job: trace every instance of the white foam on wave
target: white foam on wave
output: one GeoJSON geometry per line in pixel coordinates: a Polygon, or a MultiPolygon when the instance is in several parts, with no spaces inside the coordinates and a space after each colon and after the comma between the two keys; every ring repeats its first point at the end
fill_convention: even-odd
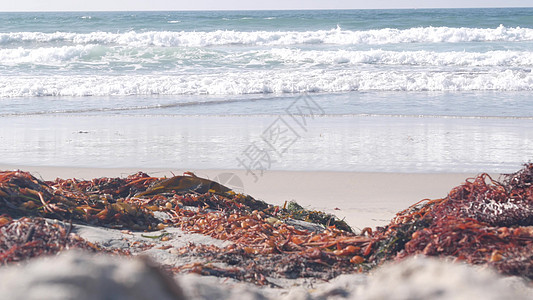
{"type": "Polygon", "coordinates": [[[285,63],[306,64],[373,64],[396,65],[425,66],[498,66],[517,67],[522,66],[529,67],[533,66],[533,52],[519,51],[498,51],[476,52],[460,52],[456,51],[442,52],[427,51],[423,50],[417,51],[388,51],[379,49],[375,50],[361,51],[338,50],[330,51],[320,51],[314,50],[308,51],[304,51],[300,49],[286,49],[272,49],[265,52],[285,63]]]}
{"type": "Polygon", "coordinates": [[[533,91],[533,73],[529,71],[507,70],[500,72],[481,73],[461,72],[425,72],[402,70],[404,71],[365,71],[343,70],[335,71],[311,70],[287,71],[246,71],[185,75],[139,75],[107,76],[103,75],[83,76],[0,76],[0,97],[51,96],[101,96],[124,95],[232,95],[243,94],[325,92],[372,91],[484,91],[490,90],[505,91],[533,91]]]}
{"type": "Polygon", "coordinates": [[[283,45],[306,44],[337,44],[341,45],[374,44],[378,45],[400,43],[447,43],[499,41],[504,42],[533,41],[533,28],[507,27],[501,25],[496,28],[462,28],[440,27],[421,27],[406,29],[396,29],[390,28],[360,31],[343,30],[339,28],[328,30],[306,31],[253,31],[249,32],[220,30],[205,32],[179,31],[181,32],[161,31],[113,33],[107,32],[77,33],[57,32],[53,33],[27,32],[0,33],[0,45],[4,45],[23,42],[50,42],[59,41],[80,44],[117,44],[143,46],[151,45],[171,47],[178,46],[191,46],[195,47],[219,45],[283,45]]]}
{"type": "Polygon", "coordinates": [[[82,57],[91,54],[91,52],[99,47],[95,45],[76,45],[74,46],[53,47],[43,48],[21,48],[21,47],[13,49],[0,49],[0,65],[9,66],[13,66],[19,64],[53,64],[51,65],[61,64],[65,62],[78,60],[82,57]]]}
{"type": "Polygon", "coordinates": [[[114,68],[108,63],[119,62],[129,62],[141,64],[148,61],[152,64],[174,65],[182,71],[185,63],[190,63],[201,60],[204,65],[231,67],[281,65],[288,67],[304,68],[309,66],[334,67],[341,65],[350,68],[363,64],[372,65],[389,65],[451,67],[504,67],[533,68],[533,52],[517,51],[457,52],[459,51],[438,52],[421,50],[417,51],[400,51],[372,50],[362,51],[340,50],[307,50],[284,48],[277,48],[262,50],[245,51],[236,56],[233,52],[212,51],[207,48],[202,51],[184,51],[183,48],[175,49],[163,48],[157,49],[142,47],[142,48],[119,46],[109,47],[94,45],[76,45],[72,46],[29,48],[0,49],[0,66],[14,66],[20,64],[45,64],[56,65],[62,63],[76,62],[80,64],[87,63],[91,69],[94,62],[100,62],[103,69],[110,69],[114,68]]]}

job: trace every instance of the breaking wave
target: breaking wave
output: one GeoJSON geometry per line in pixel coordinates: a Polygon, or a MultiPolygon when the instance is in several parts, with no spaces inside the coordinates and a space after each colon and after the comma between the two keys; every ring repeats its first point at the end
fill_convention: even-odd
{"type": "Polygon", "coordinates": [[[370,50],[363,51],[341,50],[307,50],[283,48],[276,48],[265,50],[246,51],[237,55],[231,52],[211,51],[207,49],[202,51],[188,51],[181,49],[163,49],[120,47],[107,47],[96,45],[77,45],[73,46],[33,48],[0,49],[0,66],[15,66],[21,64],[42,64],[49,65],[75,62],[85,64],[89,67],[94,68],[94,64],[98,63],[105,69],[113,70],[112,62],[123,62],[136,63],[142,66],[142,63],[175,65],[182,68],[189,63],[201,62],[204,66],[208,65],[230,67],[271,65],[280,66],[353,65],[367,64],[376,65],[437,66],[479,67],[499,66],[533,68],[533,52],[523,51],[503,51],[469,52],[457,51],[439,52],[423,50],[415,51],[404,51],[370,50]]]}
{"type": "Polygon", "coordinates": [[[532,71],[508,70],[500,72],[422,72],[404,70],[400,71],[356,71],[344,70],[325,72],[321,70],[311,71],[266,71],[231,72],[207,74],[171,75],[132,75],[110,76],[102,75],[80,76],[0,76],[0,97],[79,96],[147,95],[221,95],[303,93],[310,92],[382,91],[533,91],[533,75],[532,71]]]}
{"type": "Polygon", "coordinates": [[[23,43],[59,43],[90,44],[117,44],[121,45],[174,47],[179,46],[199,47],[221,45],[248,45],[252,46],[310,44],[327,44],[350,45],[364,44],[377,45],[403,43],[448,43],[471,42],[486,42],[495,41],[504,42],[533,41],[533,29],[517,27],[506,27],[501,25],[496,28],[483,28],[421,27],[406,29],[398,29],[390,28],[360,31],[343,30],[339,27],[331,30],[303,31],[228,31],[222,30],[197,32],[191,31],[175,32],[171,31],[129,32],[120,33],[102,32],[80,33],[58,32],[53,33],[27,32],[0,33],[0,45],[15,45],[23,43]]]}

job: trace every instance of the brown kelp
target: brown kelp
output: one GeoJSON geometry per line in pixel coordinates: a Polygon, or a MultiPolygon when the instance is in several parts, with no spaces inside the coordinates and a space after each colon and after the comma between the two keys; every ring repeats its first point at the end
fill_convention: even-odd
{"type": "MultiPolygon", "coordinates": [[[[91,180],[61,179],[46,182],[37,179],[24,171],[3,172],[0,188],[0,210],[14,217],[33,216],[52,218],[79,223],[111,227],[148,230],[174,226],[189,232],[204,234],[234,243],[229,249],[212,247],[194,252],[191,245],[184,253],[196,253],[222,262],[234,260],[239,255],[244,260],[255,261],[252,267],[245,270],[259,277],[268,275],[274,261],[286,261],[303,270],[279,271],[279,276],[312,276],[325,277],[317,273],[331,274],[326,278],[342,273],[355,270],[363,258],[355,255],[370,239],[344,230],[349,227],[331,215],[306,210],[291,202],[288,208],[274,206],[242,194],[237,194],[225,187],[206,179],[199,178],[191,174],[169,178],[153,178],[141,172],[124,178],[100,178],[91,180]],[[306,222],[292,224],[293,217],[322,224],[322,227],[308,226],[306,222]],[[152,214],[156,211],[167,214],[166,220],[156,220],[152,214]],[[345,226],[337,229],[338,224],[345,226]]],[[[209,270],[208,266],[195,268],[175,268],[175,271],[209,270]]],[[[257,283],[265,282],[257,279],[257,283]]]]}
{"type": "Polygon", "coordinates": [[[30,218],[24,217],[17,220],[12,220],[9,216],[3,215],[0,218],[0,264],[23,261],[32,257],[54,254],[60,251],[73,248],[86,250],[94,252],[104,250],[98,246],[84,240],[75,234],[70,232],[70,228],[59,223],[53,223],[41,218],[30,218]]]}
{"type": "MultiPolygon", "coordinates": [[[[274,206],[246,195],[236,193],[215,182],[189,174],[167,178],[158,178],[139,173],[123,178],[101,178],[90,180],[62,179],[46,182],[20,171],[0,172],[0,212],[4,214],[2,223],[14,222],[10,218],[22,217],[26,221],[41,217],[53,218],[69,222],[136,230],[151,230],[177,227],[187,232],[196,233],[231,242],[229,246],[190,245],[173,251],[175,255],[196,257],[201,260],[188,265],[167,267],[173,272],[189,272],[233,278],[261,284],[273,284],[272,277],[292,278],[310,277],[328,280],[342,273],[365,271],[384,262],[418,254],[453,258],[473,264],[484,264],[492,266],[502,273],[522,276],[533,279],[533,164],[527,164],[523,169],[498,181],[486,174],[482,174],[453,189],[445,198],[421,201],[401,212],[386,226],[356,234],[342,221],[331,215],[306,209],[294,202],[282,207],[274,206]]],[[[21,245],[27,239],[23,238],[14,244],[21,245]]],[[[146,249],[155,246],[147,244],[146,249]]]]}
{"type": "Polygon", "coordinates": [[[496,181],[487,174],[482,174],[455,188],[443,199],[423,201],[398,214],[388,226],[380,229],[373,235],[372,248],[369,260],[375,263],[390,259],[400,259],[410,255],[421,254],[432,256],[451,257],[474,264],[487,264],[494,267],[503,274],[518,275],[533,279],[533,164],[527,164],[523,169],[516,173],[504,176],[502,181],[496,181]]]}
{"type": "MultiPolygon", "coordinates": [[[[339,274],[356,271],[364,260],[360,255],[362,248],[369,244],[370,238],[340,230],[332,226],[320,231],[298,229],[262,212],[255,211],[249,214],[234,211],[233,213],[220,213],[220,211],[192,213],[184,209],[175,211],[175,216],[171,221],[175,226],[179,226],[187,231],[209,235],[218,239],[231,241],[234,243],[226,248],[189,246],[181,250],[182,255],[190,255],[197,252],[210,261],[216,261],[228,264],[233,275],[238,270],[243,274],[256,274],[253,278],[262,278],[268,276],[277,276],[289,278],[310,276],[325,279],[330,279],[339,274]],[[236,266],[236,261],[241,261],[247,264],[236,266]],[[277,264],[284,261],[288,262],[282,267],[277,264]],[[288,265],[294,267],[287,270],[288,265]]],[[[211,265],[196,264],[193,268],[184,269],[203,274],[211,272],[211,265]]],[[[218,267],[217,272],[222,274],[225,269],[218,267]]],[[[261,284],[265,280],[257,280],[261,284]]],[[[176,268],[182,270],[185,268],[176,268]]]]}
{"type": "Polygon", "coordinates": [[[120,228],[143,229],[151,229],[157,225],[157,220],[152,216],[151,212],[135,204],[129,203],[124,197],[144,186],[139,185],[140,181],[146,182],[150,180],[146,174],[140,173],[130,176],[125,179],[116,179],[102,178],[89,181],[79,181],[75,179],[62,180],[58,179],[53,182],[45,182],[34,177],[30,173],[19,171],[0,172],[0,211],[14,217],[25,216],[37,216],[63,220],[71,220],[88,224],[120,228]]]}

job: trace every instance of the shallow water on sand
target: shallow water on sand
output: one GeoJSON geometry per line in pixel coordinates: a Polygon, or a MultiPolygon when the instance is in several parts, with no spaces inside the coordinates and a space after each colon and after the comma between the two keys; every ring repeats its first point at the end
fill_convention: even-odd
{"type": "Polygon", "coordinates": [[[353,115],[345,116],[317,115],[301,119],[285,115],[232,116],[76,116],[66,115],[44,116],[13,116],[0,118],[0,155],[2,162],[17,165],[39,165],[107,167],[236,169],[251,168],[257,173],[269,170],[314,170],[402,172],[513,172],[533,156],[533,122],[529,119],[503,118],[463,118],[353,115]]]}

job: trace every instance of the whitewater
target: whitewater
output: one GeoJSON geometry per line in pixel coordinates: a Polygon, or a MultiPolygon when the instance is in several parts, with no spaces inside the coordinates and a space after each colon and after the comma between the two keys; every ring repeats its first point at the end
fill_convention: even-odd
{"type": "Polygon", "coordinates": [[[342,30],[338,24],[336,29],[311,31],[260,31],[246,32],[230,30],[200,31],[185,32],[160,31],[138,32],[132,31],[124,33],[99,32],[83,33],[61,32],[50,33],[36,32],[14,32],[0,34],[0,44],[6,46],[16,46],[22,43],[62,43],[85,44],[107,44],[143,46],[178,47],[178,46],[195,47],[230,45],[266,46],[312,44],[356,45],[360,44],[377,45],[403,43],[449,43],[472,42],[489,42],[493,41],[508,42],[533,41],[533,29],[516,27],[507,28],[501,24],[495,28],[475,28],[425,27],[412,28],[403,30],[392,28],[358,31],[342,30]]]}
{"type": "Polygon", "coordinates": [[[429,91],[530,91],[533,84],[532,68],[533,64],[533,25],[523,18],[528,13],[519,9],[481,10],[369,11],[208,12],[94,13],[39,14],[9,13],[0,14],[0,98],[64,96],[230,95],[269,94],[336,93],[360,91],[402,91],[406,92],[429,91]],[[459,16],[466,12],[473,19],[469,28],[459,16]]]}
{"type": "MultiPolygon", "coordinates": [[[[31,138],[29,143],[40,141],[44,151],[59,151],[61,155],[41,157],[34,162],[51,161],[71,165],[77,160],[58,150],[68,132],[91,131],[70,124],[89,126],[95,122],[110,124],[107,119],[119,116],[143,125],[149,118],[183,117],[211,126],[226,128],[217,122],[229,123],[228,140],[243,140],[225,151],[227,156],[212,153],[198,161],[186,160],[190,166],[235,168],[235,155],[245,149],[262,128],[250,125],[249,120],[264,119],[261,126],[267,126],[272,117],[284,114],[291,103],[303,97],[311,97],[324,112],[315,133],[329,132],[340,135],[332,141],[333,147],[322,150],[333,159],[329,161],[316,158],[305,146],[322,147],[319,140],[295,148],[296,157],[280,159],[272,168],[289,169],[313,168],[325,170],[404,171],[453,170],[470,171],[485,167],[496,171],[516,169],[533,156],[530,131],[533,117],[533,8],[484,9],[272,11],[0,13],[0,116],[4,122],[4,140],[21,142],[2,154],[5,160],[20,160],[17,149],[29,146],[12,134],[12,124],[25,124],[30,128],[62,119],[48,128],[54,142],[45,143],[31,131],[17,134],[31,138]],[[352,138],[352,132],[359,132],[360,137],[384,137],[383,142],[403,134],[409,136],[382,147],[383,155],[362,146],[368,142],[352,138]],[[433,152],[425,153],[422,146],[411,159],[405,153],[399,161],[395,148],[404,147],[416,139],[433,152]],[[431,134],[443,134],[455,131],[454,142],[447,140],[436,143],[431,134]],[[475,140],[482,150],[461,154],[469,140],[475,140]],[[426,126],[426,130],[407,132],[410,127],[426,126]],[[382,122],[386,127],[375,128],[369,120],[382,122]],[[244,133],[238,133],[242,125],[249,129],[244,133]],[[360,157],[346,164],[347,157],[360,157]],[[516,149],[504,155],[501,149],[516,149]],[[343,125],[335,131],[331,131],[339,122],[343,125]],[[37,124],[27,118],[40,119],[37,124]]],[[[142,161],[131,156],[120,163],[116,159],[101,163],[110,166],[142,161]]],[[[125,151],[131,144],[118,142],[111,151],[125,151]]],[[[166,143],[161,141],[159,154],[169,156],[166,143]]],[[[141,126],[137,134],[148,138],[151,134],[141,126]]],[[[171,118],[166,120],[173,126],[188,127],[171,118]]],[[[186,164],[181,156],[167,163],[186,164]]],[[[154,166],[158,163],[146,157],[146,165],[154,166]]],[[[179,143],[174,137],[168,137],[168,143],[179,143]]],[[[149,151],[134,154],[145,158],[149,151]]],[[[86,159],[79,164],[94,165],[86,159]]],[[[150,148],[145,140],[140,147],[150,148]]],[[[206,145],[194,151],[206,151],[206,145]]]]}

